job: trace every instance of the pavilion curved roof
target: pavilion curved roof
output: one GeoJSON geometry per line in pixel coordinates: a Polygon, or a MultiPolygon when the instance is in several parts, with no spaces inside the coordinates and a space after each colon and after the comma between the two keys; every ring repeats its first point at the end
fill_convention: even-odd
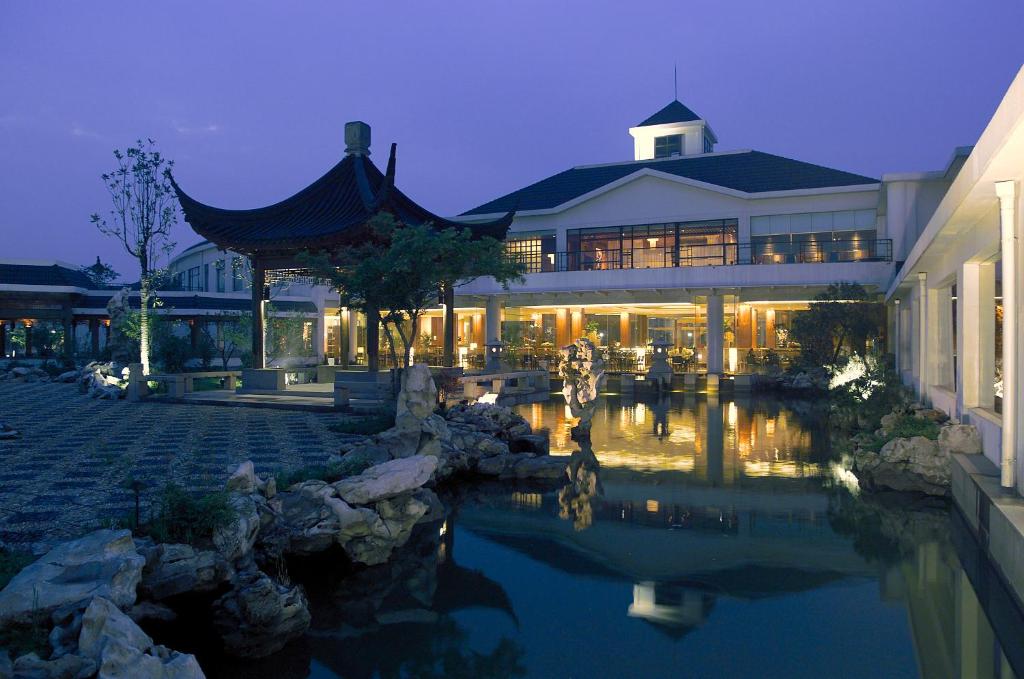
{"type": "Polygon", "coordinates": [[[382,173],[366,155],[350,154],[310,185],[282,201],[260,208],[241,210],[222,209],[205,204],[187,195],[172,176],[171,180],[186,220],[198,234],[222,248],[250,255],[258,253],[291,254],[304,250],[328,249],[359,241],[365,234],[364,226],[375,214],[389,212],[401,223],[412,224],[432,223],[436,228],[469,228],[477,238],[487,236],[503,239],[512,221],[512,212],[497,220],[473,224],[452,221],[437,215],[419,205],[394,186],[396,144],[392,144],[387,173],[382,173]]]}

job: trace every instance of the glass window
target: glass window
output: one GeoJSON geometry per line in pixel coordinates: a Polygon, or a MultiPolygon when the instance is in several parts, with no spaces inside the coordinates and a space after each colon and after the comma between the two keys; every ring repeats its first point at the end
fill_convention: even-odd
{"type": "Polygon", "coordinates": [[[222,259],[215,263],[216,292],[225,292],[225,263],[222,259]]]}
{"type": "Polygon", "coordinates": [[[665,158],[682,154],[683,147],[684,135],[669,135],[655,138],[655,158],[665,158]]]}
{"type": "Polygon", "coordinates": [[[556,237],[554,232],[543,232],[539,233],[510,233],[505,244],[506,253],[525,265],[527,273],[547,272],[556,270],[556,237]]]}
{"type": "Polygon", "coordinates": [[[196,291],[200,290],[200,266],[190,267],[188,271],[188,277],[187,290],[192,291],[196,291]]]}

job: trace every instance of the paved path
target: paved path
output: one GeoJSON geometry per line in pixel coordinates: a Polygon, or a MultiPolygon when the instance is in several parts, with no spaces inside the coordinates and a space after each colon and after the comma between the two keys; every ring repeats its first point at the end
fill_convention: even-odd
{"type": "Polygon", "coordinates": [[[326,428],[345,419],[343,415],[250,408],[234,408],[186,404],[132,403],[94,400],[79,394],[76,385],[7,381],[0,382],[0,420],[21,432],[20,439],[0,440],[0,542],[14,546],[53,541],[81,534],[133,511],[134,495],[122,486],[128,477],[148,480],[155,489],[170,480],[197,492],[221,488],[226,477],[241,461],[252,459],[259,474],[323,463],[342,437],[326,428]]]}

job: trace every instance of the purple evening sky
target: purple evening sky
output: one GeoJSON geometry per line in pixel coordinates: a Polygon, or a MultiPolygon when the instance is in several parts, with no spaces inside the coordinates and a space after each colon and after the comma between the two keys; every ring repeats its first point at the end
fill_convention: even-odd
{"type": "MultiPolygon", "coordinates": [[[[54,258],[87,265],[99,254],[130,278],[137,275],[127,255],[89,224],[88,215],[110,205],[98,175],[112,167],[111,150],[149,135],[176,164],[176,177],[194,197],[217,206],[247,208],[274,202],[309,184],[343,156],[343,122],[361,118],[373,127],[375,162],[384,165],[389,142],[399,143],[398,183],[413,198],[440,214],[454,214],[573,165],[632,159],[628,129],[672,99],[672,63],[678,63],[679,99],[709,120],[720,138],[719,150],[753,148],[877,177],[884,172],[940,169],[955,146],[974,143],[1024,58],[1024,4],[1017,0],[859,0],[841,3],[816,0],[701,2],[526,2],[208,2],[139,3],[133,2],[4,2],[0,17],[0,257],[54,258]]],[[[199,240],[183,221],[175,228],[179,248],[199,240]]]]}

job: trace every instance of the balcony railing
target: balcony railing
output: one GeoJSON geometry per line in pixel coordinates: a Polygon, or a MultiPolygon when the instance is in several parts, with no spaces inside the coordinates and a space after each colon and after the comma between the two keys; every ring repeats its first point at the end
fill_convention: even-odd
{"type": "Polygon", "coordinates": [[[806,241],[781,244],[737,243],[638,248],[630,250],[603,250],[548,253],[517,253],[514,257],[526,267],[528,273],[712,266],[863,262],[892,262],[892,239],[852,239],[854,240],[806,241]]]}

